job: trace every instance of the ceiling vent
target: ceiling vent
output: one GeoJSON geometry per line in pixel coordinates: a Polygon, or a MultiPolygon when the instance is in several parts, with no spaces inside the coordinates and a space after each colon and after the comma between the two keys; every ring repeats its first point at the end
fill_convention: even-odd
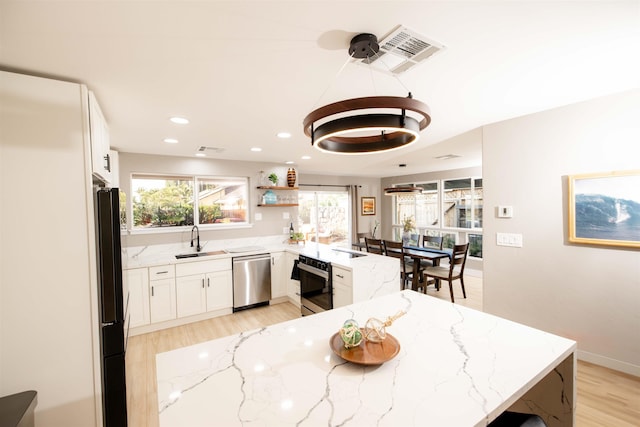
{"type": "Polygon", "coordinates": [[[377,71],[392,75],[398,75],[403,73],[426,60],[446,47],[442,44],[428,38],[406,27],[400,25],[386,37],[379,42],[379,52],[375,55],[369,58],[357,59],[353,59],[352,62],[370,67],[377,71]]]}
{"type": "Polygon", "coordinates": [[[197,151],[203,153],[209,151],[216,152],[214,153],[219,153],[224,151],[224,148],[216,147],[200,146],[197,151]]]}

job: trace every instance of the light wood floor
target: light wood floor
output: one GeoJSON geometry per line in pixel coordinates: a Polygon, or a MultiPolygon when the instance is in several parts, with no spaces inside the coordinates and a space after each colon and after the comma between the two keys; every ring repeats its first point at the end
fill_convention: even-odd
{"type": "MultiPolygon", "coordinates": [[[[300,313],[298,308],[288,302],[271,306],[258,308],[191,324],[129,338],[126,359],[128,411],[130,427],[158,427],[155,355],[159,353],[299,317],[300,313]]],[[[577,387],[578,394],[577,411],[577,427],[640,427],[640,378],[588,363],[579,361],[577,387]]],[[[454,294],[457,304],[480,310],[482,306],[482,279],[465,275],[466,299],[462,298],[459,282],[454,282],[454,294]]],[[[429,286],[427,294],[449,301],[449,290],[444,286],[439,292],[429,286]]]]}

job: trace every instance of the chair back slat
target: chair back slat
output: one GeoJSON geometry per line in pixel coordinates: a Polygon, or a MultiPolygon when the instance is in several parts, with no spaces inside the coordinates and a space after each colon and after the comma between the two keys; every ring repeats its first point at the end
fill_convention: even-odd
{"type": "Polygon", "coordinates": [[[384,249],[383,245],[382,240],[378,239],[368,238],[365,237],[365,244],[367,252],[377,254],[384,255],[384,249]]]}
{"type": "Polygon", "coordinates": [[[426,248],[435,248],[441,250],[442,250],[443,246],[443,240],[442,236],[436,236],[424,235],[423,238],[422,242],[422,246],[426,248]]]}

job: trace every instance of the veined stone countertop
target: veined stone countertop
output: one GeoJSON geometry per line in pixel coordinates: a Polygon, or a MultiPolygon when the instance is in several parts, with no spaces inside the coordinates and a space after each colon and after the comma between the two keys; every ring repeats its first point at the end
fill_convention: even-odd
{"type": "Polygon", "coordinates": [[[177,259],[175,255],[195,253],[194,248],[190,247],[188,243],[178,244],[153,245],[138,247],[123,248],[122,255],[123,269],[150,267],[160,265],[175,264],[208,260],[230,258],[256,254],[286,251],[298,254],[302,254],[322,259],[347,268],[365,263],[365,258],[370,257],[367,261],[377,260],[385,263],[387,259],[378,255],[366,253],[365,257],[351,258],[347,257],[347,252],[358,252],[348,249],[335,247],[313,242],[308,242],[304,245],[286,244],[282,236],[265,237],[248,239],[233,239],[225,241],[211,241],[201,242],[203,248],[201,253],[214,253],[211,255],[177,259]]]}
{"type": "Polygon", "coordinates": [[[244,425],[261,426],[334,426],[484,426],[520,399],[553,426],[570,426],[575,415],[575,342],[564,338],[428,296],[407,290],[337,309],[156,355],[159,419],[161,427],[184,426],[244,425]],[[387,329],[399,341],[401,348],[396,357],[381,365],[367,367],[347,362],[334,354],[329,345],[330,338],[348,318],[356,319],[362,326],[371,316],[384,320],[402,310],[407,312],[387,329]],[[541,401],[529,396],[530,391],[539,393],[541,401]]]}

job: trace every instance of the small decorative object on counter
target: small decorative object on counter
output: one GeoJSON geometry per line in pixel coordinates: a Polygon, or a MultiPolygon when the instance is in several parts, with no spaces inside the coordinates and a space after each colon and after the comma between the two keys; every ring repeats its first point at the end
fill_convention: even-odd
{"type": "Polygon", "coordinates": [[[269,181],[275,186],[277,185],[279,179],[276,173],[271,173],[268,177],[269,181]]]}
{"type": "Polygon", "coordinates": [[[268,190],[264,193],[263,198],[263,204],[276,204],[277,202],[277,198],[276,194],[272,191],[268,190]]]}
{"type": "Polygon", "coordinates": [[[384,322],[376,318],[372,318],[368,319],[365,325],[364,332],[364,337],[367,341],[374,342],[381,342],[386,339],[386,327],[391,326],[393,322],[406,313],[405,311],[400,311],[393,316],[388,317],[386,321],[384,322]]]}
{"type": "Polygon", "coordinates": [[[344,343],[344,347],[348,349],[359,346],[362,342],[363,336],[358,324],[354,319],[349,319],[344,322],[343,326],[340,330],[340,335],[344,343]]]}
{"type": "Polygon", "coordinates": [[[287,183],[288,187],[293,187],[295,186],[296,178],[296,172],[294,168],[289,168],[287,172],[287,183]]]}

